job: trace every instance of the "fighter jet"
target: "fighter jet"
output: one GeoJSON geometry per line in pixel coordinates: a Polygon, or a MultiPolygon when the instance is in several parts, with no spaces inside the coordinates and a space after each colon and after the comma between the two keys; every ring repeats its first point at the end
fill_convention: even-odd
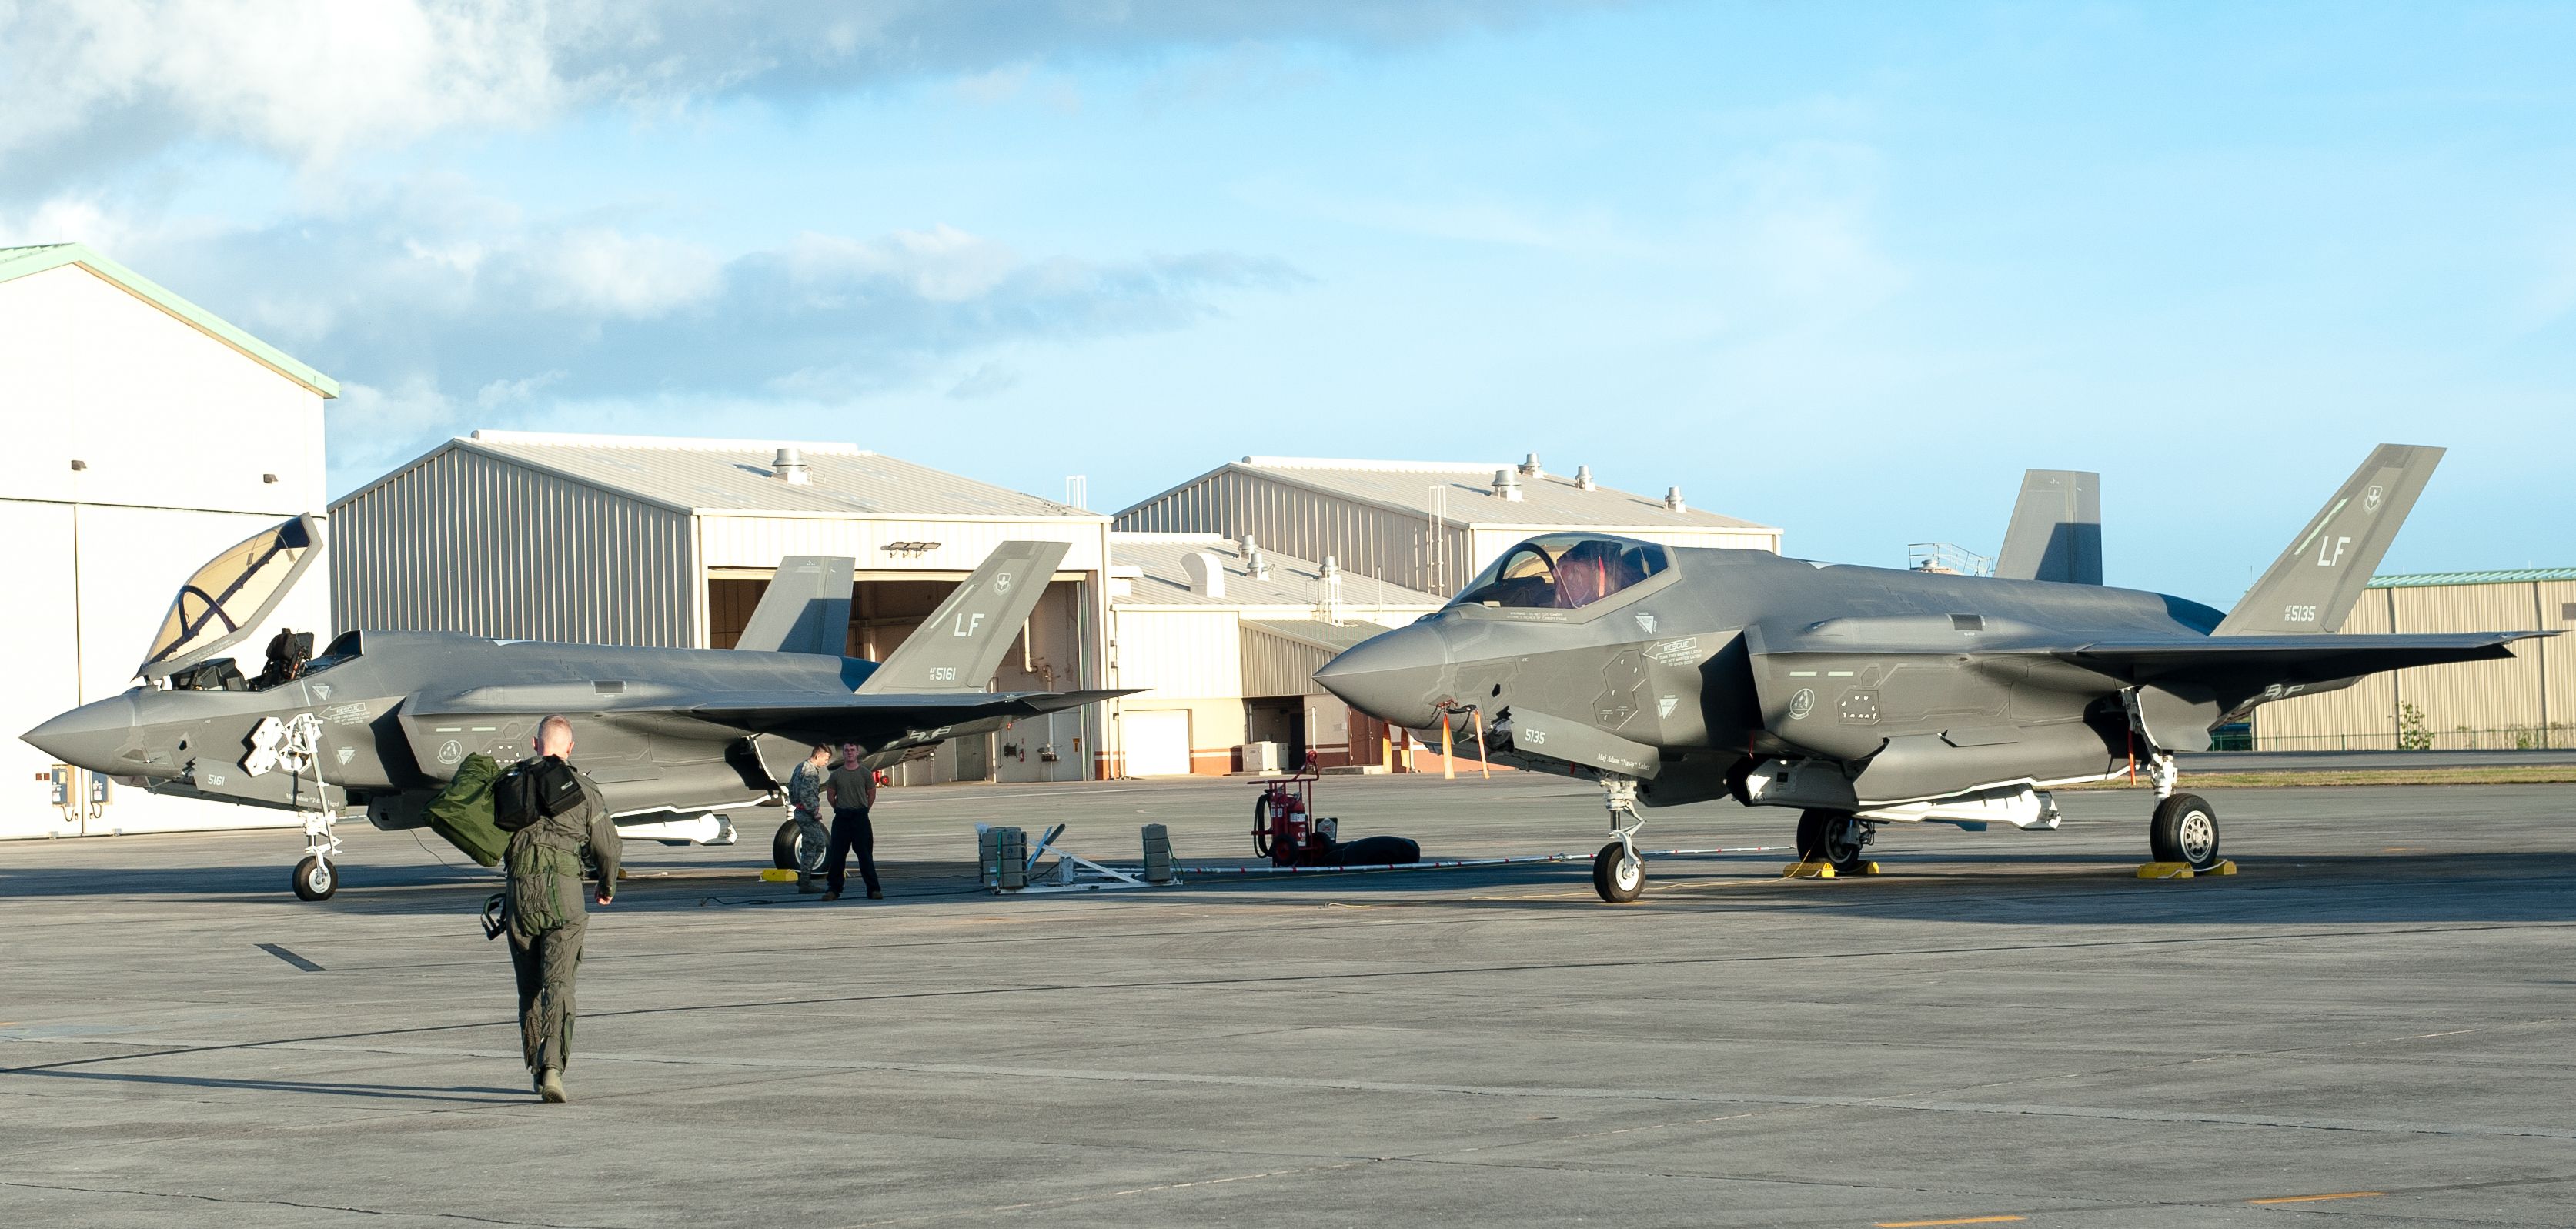
{"type": "MultiPolygon", "coordinates": [[[[948,738],[991,732],[1019,718],[1075,708],[1129,691],[983,691],[1068,547],[1060,542],[1004,542],[882,663],[842,657],[855,559],[786,558],[733,650],[662,649],[499,640],[442,632],[344,631],[308,662],[273,650],[269,669],[251,680],[218,654],[255,632],[320,551],[320,524],[305,516],[235,546],[193,575],[174,601],[138,673],[144,684],[52,718],[23,737],[58,759],[161,793],[302,812],[307,848],[291,886],[303,900],[326,900],[338,890],[336,818],[353,809],[387,830],[423,826],[426,809],[468,754],[482,752],[505,764],[522,756],[539,721],[559,712],[576,722],[579,764],[599,783],[620,825],[650,824],[757,803],[775,795],[813,744],[858,743],[877,767],[923,753],[948,738]]],[[[793,824],[780,828],[792,855],[793,824]]]]}
{"type": "MultiPolygon", "coordinates": [[[[2211,728],[2270,700],[2340,688],[2370,674],[2411,666],[2509,657],[2509,643],[2541,632],[2369,635],[2337,634],[2443,451],[2389,444],[2376,449],[2230,613],[2162,594],[2101,586],[2088,561],[2052,569],[2064,580],[2018,580],[1827,564],[1744,550],[1682,549],[1592,533],[1535,537],[1504,552],[1442,610],[1358,644],[1317,670],[1315,680],[1359,710],[1408,729],[1490,729],[1490,754],[1521,766],[1599,781],[1613,831],[1594,861],[1595,888],[1610,903],[1634,900],[1645,878],[1633,841],[1646,807],[1733,797],[1744,805],[1798,810],[1797,849],[1851,872],[1882,824],[1925,822],[2053,830],[2060,820],[2048,787],[2143,772],[2156,788],[2148,841],[2153,858],[2208,870],[2221,860],[2217,812],[2203,797],[2177,791],[2173,752],[2206,748],[2211,728]]],[[[2099,522],[2081,506],[2064,523],[2099,522]]]]}

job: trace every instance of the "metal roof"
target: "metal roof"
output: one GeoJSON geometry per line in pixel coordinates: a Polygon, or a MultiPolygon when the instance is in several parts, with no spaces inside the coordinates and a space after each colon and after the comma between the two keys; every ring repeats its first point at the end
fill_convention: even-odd
{"type": "Polygon", "coordinates": [[[1107,520],[1107,516],[840,443],[479,431],[443,446],[469,449],[560,474],[573,480],[665,506],[701,513],[835,514],[844,516],[1107,520]],[[808,469],[809,481],[799,485],[774,478],[772,464],[779,447],[798,448],[808,469]]]}
{"type": "Polygon", "coordinates": [[[339,382],[264,342],[153,281],[79,243],[55,244],[0,248],[0,283],[72,264],[82,268],[326,398],[337,398],[341,392],[339,382]]]}
{"type": "Polygon", "coordinates": [[[1526,474],[1513,464],[1410,462],[1249,456],[1181,485],[1188,486],[1229,469],[1257,474],[1271,480],[1301,486],[1339,498],[1374,503],[1411,516],[1424,516],[1429,487],[1446,487],[1446,521],[1457,528],[1549,528],[1571,526],[1656,529],[1737,529],[1777,532],[1773,527],[1692,507],[1676,513],[1660,499],[1596,484],[1589,490],[1580,487],[1572,476],[1550,473],[1526,474]],[[1511,470],[1523,495],[1517,502],[1492,494],[1496,472],[1511,470]]]}
{"type": "Polygon", "coordinates": [[[1266,620],[1248,619],[1243,621],[1243,627],[1264,632],[1333,652],[1344,651],[1365,640],[1389,630],[1386,626],[1372,623],[1337,624],[1313,620],[1266,620]]]}
{"type": "Polygon", "coordinates": [[[2527,568],[2517,569],[2386,575],[2372,577],[2367,587],[2377,589],[2565,581],[2576,581],[2576,568],[2527,568]]]}
{"type": "MultiPolygon", "coordinates": [[[[1239,542],[1211,534],[1112,532],[1109,540],[1113,567],[1140,569],[1129,595],[1114,599],[1114,604],[1228,607],[1314,607],[1324,601],[1320,564],[1262,548],[1271,568],[1268,580],[1252,580],[1239,542]],[[1218,556],[1225,570],[1225,597],[1211,597],[1192,592],[1183,558],[1202,550],[1218,556]]],[[[1447,599],[1345,571],[1341,578],[1341,606],[1357,610],[1416,609],[1427,612],[1443,606],[1447,599]]]]}

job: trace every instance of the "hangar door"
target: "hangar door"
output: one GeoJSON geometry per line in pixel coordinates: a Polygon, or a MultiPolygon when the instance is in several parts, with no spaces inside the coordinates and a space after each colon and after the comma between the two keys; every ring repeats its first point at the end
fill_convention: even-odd
{"type": "Polygon", "coordinates": [[[1128,710],[1121,715],[1128,776],[1186,775],[1191,772],[1189,711],[1185,710],[1146,711],[1128,710]]]}

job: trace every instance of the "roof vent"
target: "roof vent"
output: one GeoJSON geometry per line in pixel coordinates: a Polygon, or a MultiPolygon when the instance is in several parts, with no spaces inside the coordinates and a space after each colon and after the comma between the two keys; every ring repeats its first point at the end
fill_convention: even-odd
{"type": "Polygon", "coordinates": [[[1538,454],[1533,452],[1526,455],[1526,459],[1519,468],[1520,474],[1525,477],[1536,478],[1543,476],[1538,454]]]}
{"type": "Polygon", "coordinates": [[[1193,551],[1183,556],[1182,562],[1189,579],[1191,593],[1212,598],[1225,597],[1225,571],[1221,557],[1211,551],[1193,551]]]}
{"type": "Polygon", "coordinates": [[[1252,534],[1247,533],[1242,540],[1242,551],[1249,579],[1260,581],[1270,580],[1270,562],[1252,534]]]}
{"type": "Polygon", "coordinates": [[[782,447],[777,450],[772,467],[772,477],[789,484],[804,485],[810,482],[809,469],[802,457],[801,451],[794,447],[782,447]]]}
{"type": "Polygon", "coordinates": [[[1523,497],[1516,473],[1513,469],[1506,468],[1496,470],[1491,492],[1495,496],[1509,501],[1520,502],[1523,497]]]}
{"type": "Polygon", "coordinates": [[[1342,574],[1334,557],[1327,554],[1319,570],[1319,599],[1317,615],[1321,621],[1337,625],[1343,623],[1342,600],[1342,574]]]}
{"type": "Polygon", "coordinates": [[[1586,491],[1596,490],[1597,488],[1588,465],[1579,465],[1574,480],[1578,489],[1586,491]]]}
{"type": "Polygon", "coordinates": [[[1669,488],[1664,500],[1665,507],[1670,511],[1677,513],[1686,512],[1687,508],[1681,490],[1677,485],[1669,488]]]}

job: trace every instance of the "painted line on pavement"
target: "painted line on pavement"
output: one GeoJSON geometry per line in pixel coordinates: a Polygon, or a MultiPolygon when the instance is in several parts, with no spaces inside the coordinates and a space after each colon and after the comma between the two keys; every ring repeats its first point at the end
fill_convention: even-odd
{"type": "Polygon", "coordinates": [[[2271,1205],[2305,1203],[2384,1196],[2386,1192],[2372,1191],[2355,1191],[2295,1196],[2252,1199],[2244,1201],[2251,1205],[2271,1205]]]}
{"type": "Polygon", "coordinates": [[[279,945],[270,943],[259,943],[257,947],[303,971],[310,972],[324,971],[323,967],[279,945]]]}

